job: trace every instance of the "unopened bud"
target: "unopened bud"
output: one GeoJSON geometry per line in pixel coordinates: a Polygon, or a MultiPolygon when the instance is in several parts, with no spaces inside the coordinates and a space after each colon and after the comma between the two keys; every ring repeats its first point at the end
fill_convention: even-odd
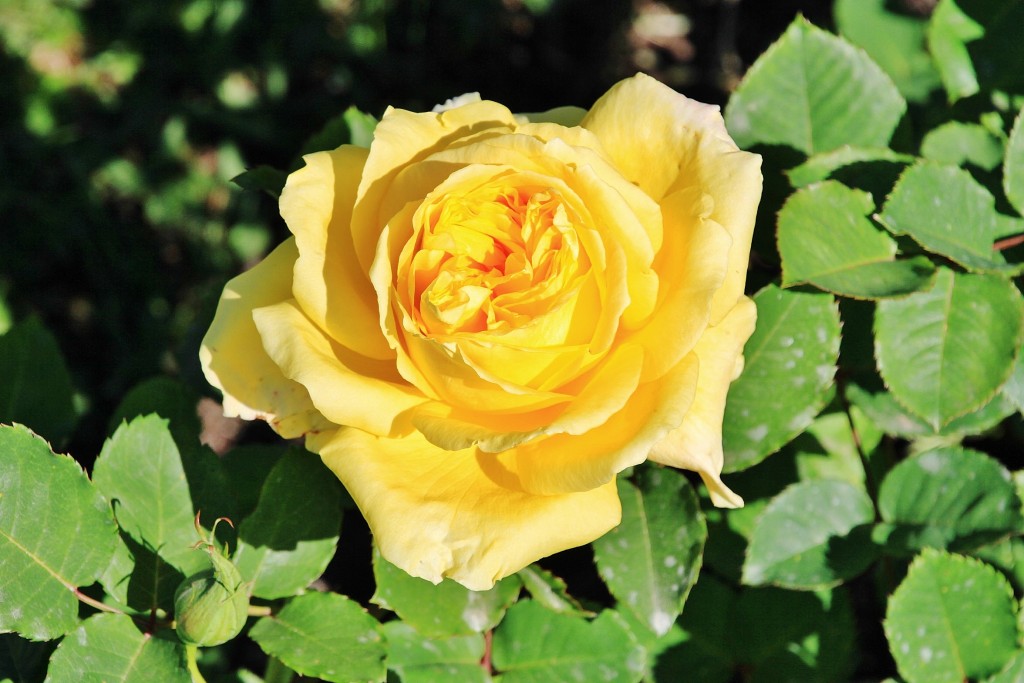
{"type": "Polygon", "coordinates": [[[244,626],[248,613],[249,597],[237,567],[213,547],[207,546],[212,566],[185,579],[178,588],[175,595],[175,628],[183,643],[206,647],[219,645],[235,637],[244,626]]]}

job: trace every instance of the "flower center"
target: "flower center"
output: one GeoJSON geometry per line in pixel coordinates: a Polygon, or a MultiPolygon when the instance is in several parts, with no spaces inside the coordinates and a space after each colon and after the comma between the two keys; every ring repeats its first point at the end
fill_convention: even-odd
{"type": "Polygon", "coordinates": [[[575,288],[579,275],[589,269],[589,262],[578,238],[578,217],[553,188],[512,182],[507,178],[460,193],[447,193],[427,200],[414,238],[409,281],[411,300],[418,303],[418,322],[424,335],[437,337],[462,333],[505,332],[522,327],[558,307],[575,288]]]}

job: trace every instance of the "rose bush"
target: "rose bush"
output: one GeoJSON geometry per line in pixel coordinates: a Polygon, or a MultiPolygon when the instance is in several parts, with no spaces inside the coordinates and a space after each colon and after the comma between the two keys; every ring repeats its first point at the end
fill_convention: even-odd
{"type": "Polygon", "coordinates": [[[498,103],[463,97],[430,114],[388,109],[368,149],[349,145],[305,157],[306,166],[289,177],[279,204],[292,235],[260,264],[228,283],[201,351],[205,374],[223,393],[226,414],[267,420],[282,437],[302,437],[343,482],[364,514],[384,557],[410,573],[436,582],[448,576],[473,589],[484,589],[542,556],[591,541],[619,523],[615,474],[646,459],[699,472],[716,505],[742,504],[721,482],[721,425],[727,388],[742,367],[742,347],[754,328],[755,307],[743,294],[752,227],[761,189],[760,158],[735,147],[716,108],[690,100],[640,74],[614,86],[588,112],[567,107],[539,115],[516,116],[498,103]]]}

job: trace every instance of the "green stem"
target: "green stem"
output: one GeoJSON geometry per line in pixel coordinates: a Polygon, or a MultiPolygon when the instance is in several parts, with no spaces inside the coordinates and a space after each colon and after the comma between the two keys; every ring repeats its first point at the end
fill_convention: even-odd
{"type": "Polygon", "coordinates": [[[125,614],[121,610],[106,604],[87,595],[77,588],[73,591],[78,600],[93,607],[98,610],[118,614],[125,614]]]}
{"type": "Polygon", "coordinates": [[[205,679],[202,675],[197,664],[197,655],[198,647],[193,644],[187,644],[185,647],[187,663],[187,666],[192,678],[192,683],[206,683],[205,679]]]}
{"type": "Polygon", "coordinates": [[[260,617],[269,616],[272,614],[272,608],[269,606],[253,605],[248,606],[248,615],[260,617]]]}

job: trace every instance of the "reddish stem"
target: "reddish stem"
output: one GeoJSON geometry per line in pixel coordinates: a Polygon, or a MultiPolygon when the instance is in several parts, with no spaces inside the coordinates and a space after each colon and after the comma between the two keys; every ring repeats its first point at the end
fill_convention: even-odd
{"type": "Polygon", "coordinates": [[[996,241],[993,245],[993,250],[998,251],[1004,250],[1018,245],[1024,243],[1024,234],[1017,235],[996,241]]]}
{"type": "Polygon", "coordinates": [[[484,632],[485,650],[480,663],[481,667],[489,674],[493,674],[494,672],[492,665],[492,649],[493,631],[489,629],[484,632]]]}

